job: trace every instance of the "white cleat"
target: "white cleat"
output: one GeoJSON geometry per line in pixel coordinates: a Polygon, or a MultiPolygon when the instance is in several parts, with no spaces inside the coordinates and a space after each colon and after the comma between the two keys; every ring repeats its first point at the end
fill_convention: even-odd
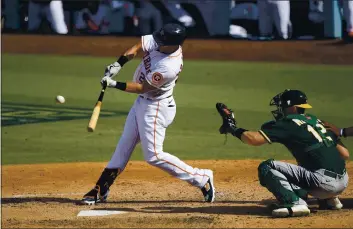
{"type": "Polygon", "coordinates": [[[286,207],[276,209],[272,211],[272,216],[277,217],[283,218],[284,217],[291,217],[308,216],[310,213],[310,209],[305,205],[292,205],[294,206],[290,207],[284,208],[286,207]]]}
{"type": "Polygon", "coordinates": [[[338,197],[332,197],[332,198],[321,200],[319,200],[319,208],[321,209],[338,210],[339,210],[343,208],[343,204],[340,201],[338,197]]]}

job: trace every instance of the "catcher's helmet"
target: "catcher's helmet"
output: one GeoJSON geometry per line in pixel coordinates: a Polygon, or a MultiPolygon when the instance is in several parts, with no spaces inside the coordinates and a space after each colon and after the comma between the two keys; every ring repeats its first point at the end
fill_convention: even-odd
{"type": "Polygon", "coordinates": [[[186,37],[186,30],[184,26],[178,24],[170,23],[165,25],[160,29],[160,30],[153,33],[153,37],[156,42],[159,46],[176,45],[182,45],[186,37]]]}
{"type": "Polygon", "coordinates": [[[275,110],[271,112],[274,116],[276,120],[277,120],[285,116],[284,109],[287,108],[294,106],[302,109],[298,109],[299,113],[304,113],[304,109],[311,108],[313,107],[307,102],[307,97],[304,92],[297,90],[286,89],[285,91],[278,94],[272,98],[270,102],[270,106],[275,106],[278,108],[275,110]]]}

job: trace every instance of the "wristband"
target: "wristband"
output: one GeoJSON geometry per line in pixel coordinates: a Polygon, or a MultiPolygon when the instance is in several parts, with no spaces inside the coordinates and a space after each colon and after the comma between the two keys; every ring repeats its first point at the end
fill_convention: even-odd
{"type": "Polygon", "coordinates": [[[236,128],[236,130],[232,132],[232,135],[236,137],[241,140],[241,137],[244,132],[248,131],[248,130],[241,128],[236,128]]]}
{"type": "Polygon", "coordinates": [[[343,135],[343,130],[345,128],[343,128],[339,130],[341,131],[340,132],[339,136],[342,137],[343,135]]]}
{"type": "Polygon", "coordinates": [[[122,68],[123,66],[123,65],[129,61],[127,57],[123,55],[122,56],[121,55],[117,61],[120,65],[122,68]]]}
{"type": "Polygon", "coordinates": [[[125,91],[127,87],[127,84],[125,83],[120,82],[116,82],[115,88],[120,90],[125,91]]]}
{"type": "Polygon", "coordinates": [[[347,137],[346,133],[346,129],[344,128],[342,129],[341,130],[341,136],[342,136],[346,138],[347,137]]]}

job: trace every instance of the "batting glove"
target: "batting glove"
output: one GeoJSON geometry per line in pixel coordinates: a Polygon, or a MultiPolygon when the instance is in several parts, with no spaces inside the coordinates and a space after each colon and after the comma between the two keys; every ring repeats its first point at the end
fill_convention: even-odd
{"type": "Polygon", "coordinates": [[[116,81],[111,79],[112,78],[108,76],[104,76],[101,80],[100,82],[102,86],[107,85],[107,87],[115,88],[113,87],[115,87],[117,83],[116,81]]]}
{"type": "Polygon", "coordinates": [[[107,66],[105,70],[105,76],[110,76],[108,77],[112,78],[116,75],[118,74],[121,69],[121,65],[117,62],[114,62],[114,63],[107,66]]]}

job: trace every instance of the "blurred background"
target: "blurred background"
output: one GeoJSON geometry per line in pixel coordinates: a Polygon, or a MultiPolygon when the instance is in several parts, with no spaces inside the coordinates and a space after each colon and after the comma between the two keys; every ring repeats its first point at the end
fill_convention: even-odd
{"type": "MultiPolygon", "coordinates": [[[[298,89],[306,92],[314,108],[312,112],[321,118],[342,127],[352,125],[353,99],[353,46],[351,42],[353,1],[273,0],[152,0],[123,1],[119,0],[90,1],[46,0],[2,0],[2,29],[1,80],[2,164],[93,161],[108,161],[123,130],[127,113],[137,95],[109,90],[104,98],[104,105],[95,134],[87,133],[86,128],[101,87],[100,81],[107,65],[114,62],[117,55],[136,44],[140,40],[139,36],[151,33],[167,22],[180,23],[187,27],[188,40],[183,44],[184,68],[174,92],[178,107],[178,114],[174,123],[168,130],[166,150],[184,159],[198,159],[293,158],[283,147],[270,145],[258,150],[231,139],[224,148],[224,138],[218,135],[219,115],[214,107],[217,102],[223,102],[235,110],[240,123],[250,129],[258,129],[264,122],[273,119],[268,104],[272,97],[287,88],[298,89]],[[58,94],[66,98],[65,104],[55,104],[55,98],[58,94]]],[[[123,67],[118,79],[128,82],[142,59],[136,58],[123,67]]],[[[139,146],[132,160],[144,160],[139,146]]],[[[353,140],[347,140],[347,147],[353,147],[353,140]]]]}
{"type": "Polygon", "coordinates": [[[351,41],[353,37],[353,1],[349,0],[216,0],[99,0],[81,1],[73,0],[1,0],[2,16],[2,33],[54,34],[83,35],[136,36],[148,34],[160,28],[164,23],[173,22],[182,24],[188,28],[188,36],[195,38],[221,38],[262,40],[283,39],[313,39],[340,38],[351,41]]]}

